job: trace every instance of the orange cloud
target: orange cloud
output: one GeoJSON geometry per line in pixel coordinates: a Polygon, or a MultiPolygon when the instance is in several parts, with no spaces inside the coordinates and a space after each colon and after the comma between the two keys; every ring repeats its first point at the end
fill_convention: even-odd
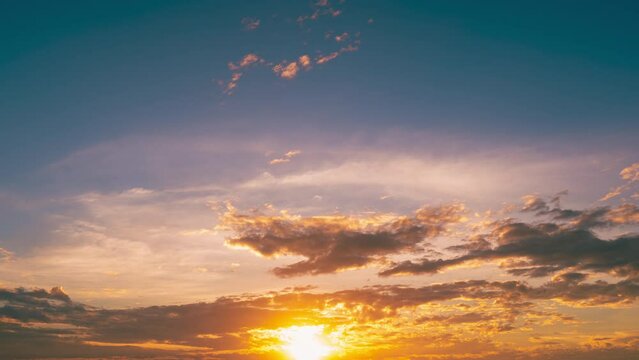
{"type": "Polygon", "coordinates": [[[273,71],[279,76],[286,79],[292,79],[296,77],[299,69],[297,62],[292,62],[285,65],[286,64],[279,64],[273,67],[273,71]]]}
{"type": "MultiPolygon", "coordinates": [[[[561,334],[562,325],[569,324],[581,330],[578,319],[557,312],[555,307],[543,304],[551,300],[567,306],[595,306],[636,300],[637,295],[634,284],[603,282],[585,283],[582,278],[563,276],[538,286],[532,286],[524,282],[471,280],[417,286],[377,285],[331,292],[317,292],[308,287],[290,288],[279,291],[221,297],[213,301],[178,305],[142,307],[125,309],[101,309],[75,302],[65,295],[41,289],[0,289],[3,306],[0,310],[0,343],[5,357],[14,358],[64,357],[71,353],[85,358],[124,357],[164,357],[177,358],[209,355],[232,359],[258,358],[273,359],[281,358],[277,339],[267,335],[302,326],[322,327],[331,336],[332,344],[342,357],[374,359],[416,357],[428,358],[437,354],[436,359],[478,358],[478,349],[471,343],[490,345],[489,359],[548,359],[548,353],[535,353],[539,342],[550,337],[566,351],[578,354],[582,349],[574,347],[574,334],[561,334]],[[517,340],[519,354],[514,356],[512,340],[517,340]],[[500,342],[501,334],[508,335],[510,341],[500,342]],[[35,340],[40,346],[32,346],[35,340]],[[530,339],[532,329],[535,336],[530,339]]],[[[586,334],[579,343],[606,345],[607,355],[614,351],[627,350],[626,359],[639,353],[639,333],[618,330],[608,333],[586,334]]],[[[576,358],[587,360],[592,352],[585,352],[576,358]]]]}
{"type": "Polygon", "coordinates": [[[237,87],[239,81],[244,74],[242,70],[254,64],[261,63],[265,61],[255,54],[249,53],[244,56],[238,63],[229,62],[228,67],[232,72],[230,81],[218,81],[218,83],[222,88],[224,93],[231,96],[237,87]]]}
{"type": "Polygon", "coordinates": [[[598,201],[606,201],[616,197],[620,195],[626,191],[632,188],[635,184],[639,182],[639,162],[631,165],[625,168],[620,171],[619,175],[621,179],[626,181],[626,183],[622,185],[616,187],[612,189],[598,201]]]}
{"type": "MultiPolygon", "coordinates": [[[[359,50],[359,39],[356,40],[341,48],[339,50],[326,55],[319,56],[316,60],[316,64],[323,64],[333,60],[343,53],[350,52],[354,52],[359,50]]],[[[342,39],[337,41],[343,41],[342,39]]]]}
{"type": "Polygon", "coordinates": [[[317,64],[323,64],[328,62],[338,57],[339,56],[339,52],[334,52],[327,55],[318,57],[316,61],[317,64]]]}
{"type": "MultiPolygon", "coordinates": [[[[232,71],[231,79],[227,81],[218,81],[223,93],[231,96],[237,88],[239,79],[243,76],[245,68],[255,64],[268,66],[278,77],[289,80],[296,78],[300,70],[311,70],[313,62],[310,56],[306,54],[300,55],[296,61],[289,61],[285,60],[275,61],[267,61],[254,54],[250,53],[244,56],[239,62],[229,62],[227,65],[230,71],[232,71]]],[[[334,59],[342,53],[357,51],[359,47],[359,32],[355,33],[353,37],[349,32],[344,32],[333,37],[336,42],[347,44],[341,48],[326,55],[320,55],[315,60],[315,64],[324,64],[334,59]]],[[[297,18],[298,25],[303,25],[308,20],[314,21],[324,16],[336,17],[342,14],[342,10],[335,7],[329,1],[321,0],[311,4],[312,12],[310,15],[302,15],[297,18]]],[[[245,17],[241,22],[245,30],[250,31],[257,29],[260,25],[260,20],[255,18],[245,17]]],[[[343,4],[341,0],[336,3],[343,4]]],[[[332,31],[327,34],[332,34],[332,31]]],[[[316,51],[321,54],[319,50],[316,51]]]]}
{"type": "Polygon", "coordinates": [[[300,56],[299,60],[298,60],[301,66],[306,70],[310,68],[311,66],[311,60],[309,56],[307,55],[303,55],[301,56],[300,56]]]}

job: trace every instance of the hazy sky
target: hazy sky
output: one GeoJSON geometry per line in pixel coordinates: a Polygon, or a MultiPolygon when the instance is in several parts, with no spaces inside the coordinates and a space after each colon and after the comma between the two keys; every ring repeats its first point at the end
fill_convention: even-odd
{"type": "Polygon", "coordinates": [[[0,342],[9,358],[134,356],[163,358],[296,359],[532,359],[626,359],[639,356],[639,327],[631,320],[639,317],[639,207],[639,3],[632,1],[137,1],[88,1],[5,1],[0,4],[0,342]],[[325,343],[326,357],[297,354],[291,347],[302,338],[325,343]]]}

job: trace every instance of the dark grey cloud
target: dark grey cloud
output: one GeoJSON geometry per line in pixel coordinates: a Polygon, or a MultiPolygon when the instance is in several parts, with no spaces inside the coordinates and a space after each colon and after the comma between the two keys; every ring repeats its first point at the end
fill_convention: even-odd
{"type": "Polygon", "coordinates": [[[489,226],[490,233],[472,236],[464,244],[449,247],[448,250],[464,253],[456,257],[435,259],[428,257],[416,260],[397,262],[380,272],[381,277],[400,274],[431,274],[469,262],[518,259],[526,259],[522,261],[504,261],[502,265],[510,274],[531,277],[543,277],[562,271],[587,271],[605,273],[625,277],[635,277],[639,275],[639,236],[631,234],[616,237],[609,240],[603,239],[594,232],[599,229],[639,223],[639,209],[636,205],[627,203],[616,207],[603,206],[581,210],[564,209],[559,206],[559,195],[547,201],[535,196],[528,196],[524,198],[523,212],[532,212],[537,216],[549,218],[548,221],[538,223],[518,222],[512,219],[497,220],[489,226]]]}
{"type": "Polygon", "coordinates": [[[548,216],[551,220],[556,221],[567,222],[566,226],[582,229],[591,229],[618,225],[635,224],[639,223],[639,207],[630,203],[626,203],[615,207],[605,206],[596,207],[582,210],[568,209],[560,207],[560,197],[564,193],[560,193],[547,201],[535,195],[529,195],[524,197],[524,204],[521,210],[524,212],[531,212],[538,216],[548,216]]]}
{"type": "Polygon", "coordinates": [[[396,263],[379,273],[383,276],[402,274],[423,274],[434,273],[472,261],[504,260],[514,258],[522,258],[527,260],[509,263],[505,261],[503,265],[511,274],[535,277],[546,276],[563,270],[578,271],[589,271],[607,273],[618,276],[636,277],[639,273],[639,236],[633,235],[622,236],[611,240],[602,240],[591,231],[578,228],[563,228],[551,223],[536,224],[518,223],[507,223],[496,226],[491,235],[496,245],[490,249],[469,247],[467,253],[450,259],[430,259],[426,258],[416,261],[409,260],[396,263]]]}

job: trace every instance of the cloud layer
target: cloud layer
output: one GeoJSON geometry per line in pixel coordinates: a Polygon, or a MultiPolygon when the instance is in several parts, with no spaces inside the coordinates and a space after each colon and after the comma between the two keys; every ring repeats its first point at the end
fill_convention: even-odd
{"type": "MultiPolygon", "coordinates": [[[[129,309],[101,309],[73,302],[60,287],[51,290],[33,289],[0,290],[0,341],[5,355],[16,357],[108,356],[113,354],[150,357],[164,355],[227,358],[231,359],[278,358],[277,340],[268,335],[288,326],[321,323],[331,332],[341,333],[340,358],[365,358],[386,353],[401,356],[436,356],[444,339],[447,351],[462,355],[479,351],[479,355],[505,359],[513,355],[507,347],[485,339],[480,334],[522,333],[518,328],[577,323],[574,317],[562,314],[542,305],[541,301],[558,301],[569,306],[594,306],[629,303],[639,297],[639,284],[630,281],[585,283],[583,277],[576,274],[566,274],[538,287],[515,281],[462,281],[416,287],[392,285],[367,287],[329,293],[315,292],[308,288],[292,288],[264,294],[250,294],[218,298],[215,302],[170,306],[158,306],[129,309]],[[427,340],[440,342],[438,346],[429,346],[427,340]],[[481,344],[481,351],[472,345],[481,344]],[[388,343],[389,337],[397,342],[388,343]]],[[[618,334],[607,338],[607,349],[637,354],[637,335],[626,334],[626,340],[618,334]]],[[[581,345],[569,345],[567,335],[554,338],[562,344],[555,349],[579,354],[581,346],[594,346],[598,341],[585,337],[581,345]]],[[[530,340],[519,355],[535,355],[535,342],[530,340]]],[[[455,359],[453,354],[442,355],[441,359],[455,359]]]]}

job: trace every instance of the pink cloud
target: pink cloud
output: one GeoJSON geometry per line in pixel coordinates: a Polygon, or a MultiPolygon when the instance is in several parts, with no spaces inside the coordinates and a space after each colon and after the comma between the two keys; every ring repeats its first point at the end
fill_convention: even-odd
{"type": "Polygon", "coordinates": [[[316,61],[317,64],[323,64],[328,62],[338,57],[339,56],[339,52],[334,52],[324,56],[320,56],[316,61]]]}
{"type": "Polygon", "coordinates": [[[296,77],[299,69],[297,62],[292,62],[286,65],[279,64],[274,67],[273,66],[273,71],[279,76],[286,79],[292,79],[296,77]]]}
{"type": "Polygon", "coordinates": [[[633,187],[637,183],[639,182],[639,161],[625,168],[620,171],[619,175],[621,179],[627,181],[622,185],[618,186],[612,189],[599,200],[601,201],[606,201],[616,197],[620,195],[633,187]]]}
{"type": "Polygon", "coordinates": [[[299,59],[299,64],[306,70],[308,70],[311,66],[311,58],[307,55],[301,55],[299,59]]]}
{"type": "Polygon", "coordinates": [[[347,40],[349,36],[350,35],[346,32],[345,32],[340,35],[336,35],[335,38],[336,41],[338,42],[342,42],[347,40]]]}

